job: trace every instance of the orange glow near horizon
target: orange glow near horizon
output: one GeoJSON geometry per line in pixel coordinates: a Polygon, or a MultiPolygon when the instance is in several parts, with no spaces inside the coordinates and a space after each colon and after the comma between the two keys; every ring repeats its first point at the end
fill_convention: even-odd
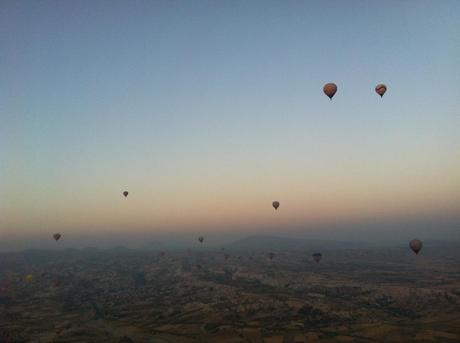
{"type": "MultiPolygon", "coordinates": [[[[67,186],[65,194],[55,196],[20,198],[13,195],[2,224],[16,234],[28,234],[39,231],[69,230],[82,233],[98,232],[102,228],[110,228],[114,231],[135,230],[155,232],[184,230],[200,228],[218,231],[245,228],[299,225],[318,225],[336,221],[347,222],[370,219],[383,220],[402,217],[415,217],[430,214],[452,216],[460,212],[459,189],[454,187],[454,178],[425,177],[425,184],[415,178],[385,179],[377,183],[375,179],[359,179],[325,180],[324,174],[321,183],[302,183],[300,179],[282,180],[269,190],[264,188],[262,183],[239,182],[234,184],[226,183],[212,183],[210,179],[198,181],[195,185],[183,184],[169,189],[133,188],[126,200],[122,195],[104,188],[96,190],[87,189],[80,191],[67,186]],[[272,200],[280,200],[281,206],[276,212],[271,206],[272,200]]],[[[0,233],[7,237],[8,230],[0,233]]]]}

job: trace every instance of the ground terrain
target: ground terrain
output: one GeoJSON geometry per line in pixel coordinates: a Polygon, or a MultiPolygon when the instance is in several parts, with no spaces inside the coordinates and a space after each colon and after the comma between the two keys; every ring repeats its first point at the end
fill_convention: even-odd
{"type": "Polygon", "coordinates": [[[109,250],[90,249],[54,251],[33,251],[0,254],[0,343],[21,342],[115,342],[405,342],[460,342],[460,248],[454,245],[433,244],[425,247],[417,256],[404,246],[380,247],[373,246],[356,248],[335,246],[331,249],[322,248],[323,258],[318,265],[311,258],[311,252],[297,247],[276,251],[273,260],[268,259],[268,249],[228,246],[225,250],[201,247],[182,251],[137,251],[120,248],[109,250]],[[24,278],[29,274],[34,277],[30,282],[24,278]]]}

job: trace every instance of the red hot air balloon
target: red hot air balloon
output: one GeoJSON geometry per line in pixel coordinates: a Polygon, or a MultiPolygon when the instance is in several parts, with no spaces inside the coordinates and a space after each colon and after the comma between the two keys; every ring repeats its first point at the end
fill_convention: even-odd
{"type": "Polygon", "coordinates": [[[125,198],[127,197],[129,193],[127,192],[129,191],[124,191],[123,194],[125,198]]]}
{"type": "Polygon", "coordinates": [[[319,263],[322,257],[322,254],[318,252],[314,253],[313,252],[312,256],[315,262],[318,263],[319,263]]]}
{"type": "Polygon", "coordinates": [[[5,280],[0,280],[0,297],[5,296],[7,296],[10,288],[10,282],[4,279],[5,280]]]}
{"type": "Polygon", "coordinates": [[[413,239],[415,240],[411,240],[409,244],[410,248],[417,254],[419,253],[423,246],[423,242],[417,239],[413,239]]]}
{"type": "Polygon", "coordinates": [[[375,88],[376,93],[382,97],[385,93],[387,89],[387,86],[383,84],[378,84],[375,88]]]}
{"type": "Polygon", "coordinates": [[[337,91],[337,85],[333,83],[328,83],[323,87],[323,91],[332,101],[332,98],[335,94],[337,91]]]}
{"type": "Polygon", "coordinates": [[[274,201],[272,204],[272,205],[276,211],[279,207],[280,205],[281,204],[277,201],[274,201]]]}
{"type": "Polygon", "coordinates": [[[57,241],[61,238],[61,234],[60,233],[56,233],[54,234],[53,235],[53,239],[54,237],[55,241],[57,241]]]}

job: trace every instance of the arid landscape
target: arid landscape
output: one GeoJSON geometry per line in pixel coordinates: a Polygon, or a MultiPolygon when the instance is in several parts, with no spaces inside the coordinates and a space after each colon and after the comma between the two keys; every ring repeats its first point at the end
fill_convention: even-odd
{"type": "Polygon", "coordinates": [[[251,237],[226,246],[178,251],[132,250],[121,247],[109,250],[91,248],[56,251],[31,250],[19,253],[3,253],[0,257],[0,343],[24,342],[234,342],[459,342],[460,335],[460,245],[428,241],[421,254],[415,255],[405,246],[377,246],[328,242],[294,241],[269,237],[251,237]],[[318,265],[310,258],[314,247],[322,251],[323,257],[318,265]],[[268,256],[270,252],[275,254],[271,261],[268,256]]]}

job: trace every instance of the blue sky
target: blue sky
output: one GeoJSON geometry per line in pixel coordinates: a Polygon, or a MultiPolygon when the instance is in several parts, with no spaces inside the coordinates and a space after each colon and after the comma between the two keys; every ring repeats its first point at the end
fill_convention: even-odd
{"type": "Polygon", "coordinates": [[[456,1],[193,1],[39,1],[5,1],[0,4],[0,190],[4,196],[0,202],[0,235],[44,234],[57,229],[70,232],[132,229],[152,232],[202,226],[226,231],[229,226],[271,228],[271,200],[279,199],[285,212],[279,225],[292,226],[375,220],[397,220],[424,216],[450,218],[460,211],[460,151],[458,86],[460,82],[460,3],[456,1]],[[335,82],[339,89],[332,102],[321,92],[325,82],[335,82]],[[380,82],[389,86],[383,99],[376,95],[373,88],[380,82]],[[130,203],[122,202],[120,195],[125,188],[131,192],[130,203]]]}

